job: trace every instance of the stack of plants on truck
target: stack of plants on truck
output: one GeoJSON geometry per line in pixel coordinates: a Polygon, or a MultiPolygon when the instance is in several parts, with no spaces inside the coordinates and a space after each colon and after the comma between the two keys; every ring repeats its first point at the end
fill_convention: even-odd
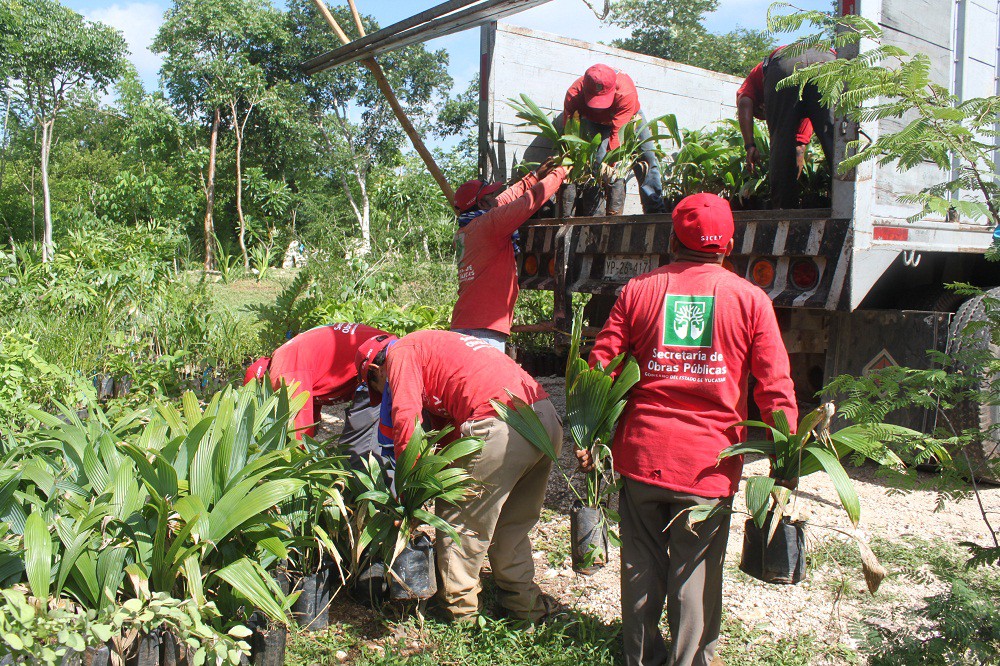
{"type": "MultiPolygon", "coordinates": [[[[747,168],[745,147],[738,123],[735,119],[724,120],[704,128],[680,128],[675,114],[667,114],[642,123],[639,118],[632,119],[621,131],[622,145],[606,154],[599,164],[596,158],[601,141],[600,135],[591,136],[582,127],[578,117],[565,119],[561,131],[552,116],[524,94],[519,100],[509,100],[509,104],[516,110],[522,132],[546,140],[554,151],[558,160],[570,170],[566,185],[560,192],[556,215],[563,217],[601,215],[598,206],[599,196],[585,194],[605,181],[629,182],[632,167],[641,155],[640,129],[648,126],[661,163],[663,195],[669,209],[687,195],[703,192],[713,193],[729,200],[734,210],[753,210],[766,208],[769,200],[768,169],[769,136],[763,124],[754,125],[755,142],[761,154],[761,165],[753,169],[747,168]]],[[[824,208],[830,205],[830,173],[815,136],[807,149],[800,178],[802,208],[824,208]]]]}

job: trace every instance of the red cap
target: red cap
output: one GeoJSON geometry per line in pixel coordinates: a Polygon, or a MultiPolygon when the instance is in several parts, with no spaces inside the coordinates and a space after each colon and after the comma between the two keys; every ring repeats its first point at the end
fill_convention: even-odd
{"type": "Polygon", "coordinates": [[[730,204],[724,199],[714,194],[700,193],[683,198],[672,211],[673,231],[678,240],[689,249],[697,251],[720,254],[726,252],[727,247],[734,234],[734,221],[730,204]]]}
{"type": "MultiPolygon", "coordinates": [[[[396,336],[388,334],[381,334],[372,337],[363,342],[359,347],[356,353],[355,360],[355,364],[358,374],[359,381],[365,383],[367,379],[369,367],[376,356],[392,342],[398,339],[396,336]]],[[[381,402],[381,393],[375,391],[369,386],[369,394],[371,405],[377,404],[381,402]]]]}
{"type": "Polygon", "coordinates": [[[460,186],[455,193],[455,197],[454,206],[461,212],[465,212],[476,206],[483,197],[495,193],[504,187],[503,183],[486,183],[478,178],[467,182],[460,186]]]}
{"type": "Polygon", "coordinates": [[[596,64],[586,70],[583,83],[583,94],[587,107],[597,110],[608,109],[614,101],[617,81],[617,73],[610,67],[603,64],[596,64]]]}
{"type": "Polygon", "coordinates": [[[261,357],[248,366],[243,383],[245,385],[255,379],[259,380],[263,378],[269,367],[271,360],[269,357],[261,357]]]}

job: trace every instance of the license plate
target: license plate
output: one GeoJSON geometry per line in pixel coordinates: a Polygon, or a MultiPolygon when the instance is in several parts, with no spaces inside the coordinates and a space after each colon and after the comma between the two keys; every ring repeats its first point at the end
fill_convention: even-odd
{"type": "Polygon", "coordinates": [[[606,255],[603,276],[605,280],[614,281],[626,281],[641,274],[646,273],[654,268],[651,255],[606,255]]]}

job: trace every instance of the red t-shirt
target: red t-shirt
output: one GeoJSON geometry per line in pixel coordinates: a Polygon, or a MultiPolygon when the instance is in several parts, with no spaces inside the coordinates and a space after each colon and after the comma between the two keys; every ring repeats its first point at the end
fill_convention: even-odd
{"type": "Polygon", "coordinates": [[[385,333],[380,330],[366,325],[351,323],[336,323],[311,329],[296,336],[277,349],[272,356],[268,374],[275,389],[279,387],[282,379],[289,385],[299,382],[295,394],[305,391],[309,391],[309,397],[305,405],[295,417],[295,428],[309,427],[304,432],[313,437],[316,429],[310,426],[318,421],[320,405],[341,401],[350,400],[358,384],[355,357],[359,345],[371,337],[385,333]]]}
{"type": "Polygon", "coordinates": [[[770,299],[763,291],[719,265],[678,261],[631,280],[618,298],[590,356],[590,364],[605,363],[623,351],[637,358],[642,378],[632,390],[616,431],[613,447],[615,468],[621,475],[645,483],[708,498],[732,496],[736,492],[742,469],[742,458],[716,459],[723,449],[745,438],[745,429],[732,426],[747,417],[748,377],[752,373],[757,380],[754,397],[765,417],[782,408],[791,424],[797,422],[797,410],[787,356],[770,299]]]}
{"type": "Polygon", "coordinates": [[[456,232],[455,239],[459,254],[458,275],[458,299],[454,307],[451,324],[451,329],[488,329],[504,334],[510,334],[514,308],[519,291],[511,234],[526,221],[550,198],[554,195],[565,178],[566,170],[560,166],[539,182],[532,173],[497,196],[497,206],[478,217],[456,232]]]}
{"type": "Polygon", "coordinates": [[[466,421],[482,419],[497,415],[489,401],[493,398],[510,405],[507,390],[530,405],[549,397],[543,388],[512,359],[492,346],[474,337],[447,331],[427,330],[410,333],[389,348],[386,359],[388,381],[392,396],[392,409],[391,413],[395,454],[399,456],[405,448],[414,429],[416,420],[425,409],[433,417],[444,419],[457,429],[466,421]]]}
{"type": "MultiPolygon", "coordinates": [[[[763,90],[764,82],[763,61],[754,67],[741,85],[737,91],[737,105],[740,97],[749,97],[753,102],[755,118],[765,119],[763,101],[763,90]]],[[[802,145],[809,144],[813,133],[813,127],[809,118],[801,118],[796,135],[796,143],[802,145]]],[[[771,53],[772,58],[785,46],[781,46],[771,53]]]]}
{"type": "Polygon", "coordinates": [[[635,85],[631,77],[622,72],[617,72],[615,96],[613,102],[607,109],[597,110],[587,107],[583,91],[584,76],[579,78],[568,88],[564,102],[564,119],[568,119],[574,112],[579,112],[580,116],[600,125],[611,126],[612,130],[609,140],[608,150],[613,150],[620,145],[619,131],[626,124],[640,111],[640,106],[635,85]]]}

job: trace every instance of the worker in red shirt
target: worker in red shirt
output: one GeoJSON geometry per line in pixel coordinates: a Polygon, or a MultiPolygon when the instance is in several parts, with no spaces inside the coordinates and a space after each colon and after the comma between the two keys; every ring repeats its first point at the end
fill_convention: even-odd
{"type": "Polygon", "coordinates": [[[397,459],[404,449],[423,411],[454,426],[462,435],[482,438],[485,446],[462,464],[481,486],[478,493],[456,505],[439,502],[435,513],[455,527],[462,537],[458,544],[439,530],[436,537],[436,559],[441,581],[439,595],[447,613],[455,620],[471,619],[479,612],[480,572],[488,552],[501,603],[513,617],[535,622],[545,618],[551,607],[535,582],[529,531],[538,521],[552,461],[498,417],[490,401],[494,399],[512,405],[511,394],[531,405],[543,424],[557,453],[562,446],[562,426],[545,390],[513,360],[481,339],[448,331],[413,332],[394,343],[374,340],[361,346],[357,361],[359,376],[366,379],[374,402],[385,392],[391,399],[391,432],[397,459]]]}
{"type": "Polygon", "coordinates": [[[667,211],[662,198],[662,182],[654,144],[650,130],[645,124],[646,118],[641,110],[635,85],[632,79],[623,72],[617,72],[605,64],[594,64],[570,86],[565,96],[563,115],[564,121],[579,112],[582,126],[593,136],[599,134],[604,138],[595,159],[598,164],[602,163],[607,152],[621,146],[619,131],[635,117],[640,116],[643,127],[639,136],[645,140],[642,146],[642,156],[633,167],[640,187],[640,198],[644,213],[662,213],[667,211]]]}
{"type": "Polygon", "coordinates": [[[819,91],[815,83],[809,83],[800,91],[797,85],[777,90],[777,84],[802,67],[817,63],[830,61],[836,57],[833,52],[811,49],[797,55],[786,53],[784,45],[774,51],[751,71],[737,91],[737,109],[738,119],[746,150],[748,167],[752,170],[760,163],[760,154],[755,142],[753,127],[755,117],[766,121],[770,135],[769,178],[772,207],[778,209],[798,207],[799,199],[798,179],[804,166],[805,151],[815,129],[831,174],[833,153],[833,111],[822,105],[819,91]]]}
{"type": "Polygon", "coordinates": [[[515,258],[516,247],[512,234],[555,194],[567,175],[564,167],[556,167],[551,159],[501,193],[502,184],[490,184],[480,180],[468,181],[456,190],[455,205],[459,227],[454,237],[458,253],[458,298],[453,310],[451,329],[456,332],[475,336],[504,352],[510,333],[514,308],[519,291],[515,258]]]}
{"type": "MultiPolygon", "coordinates": [[[[672,263],[630,281],[619,296],[591,354],[590,364],[606,364],[619,353],[630,354],[640,362],[641,380],[632,388],[612,446],[616,471],[623,477],[620,501],[622,551],[622,610],[625,663],[630,666],[711,664],[720,632],[723,570],[730,519],[727,511],[688,528],[682,512],[696,505],[730,505],[741,478],[742,458],[717,459],[720,451],[745,437],[745,429],[733,425],[747,417],[748,375],[756,377],[754,397],[765,419],[780,409],[795,424],[797,411],[788,358],[770,299],[762,290],[721,266],[733,246],[734,223],[729,203],[714,194],[697,194],[685,198],[673,209],[672,263]],[[668,648],[658,628],[665,601],[672,643],[668,648]]],[[[577,453],[585,470],[593,465],[588,453],[577,453]]]]}
{"type": "Polygon", "coordinates": [[[280,347],[269,357],[259,359],[247,369],[244,385],[253,379],[262,380],[266,376],[276,390],[283,380],[287,386],[298,385],[293,395],[306,391],[309,395],[305,404],[294,418],[297,439],[303,435],[315,436],[316,426],[321,420],[321,406],[347,401],[353,401],[346,413],[344,431],[339,441],[347,450],[353,463],[367,456],[368,452],[377,451],[377,432],[378,410],[370,405],[366,388],[358,383],[354,360],[360,343],[378,335],[396,337],[369,326],[353,323],[335,323],[314,328],[295,336],[280,347]]]}

